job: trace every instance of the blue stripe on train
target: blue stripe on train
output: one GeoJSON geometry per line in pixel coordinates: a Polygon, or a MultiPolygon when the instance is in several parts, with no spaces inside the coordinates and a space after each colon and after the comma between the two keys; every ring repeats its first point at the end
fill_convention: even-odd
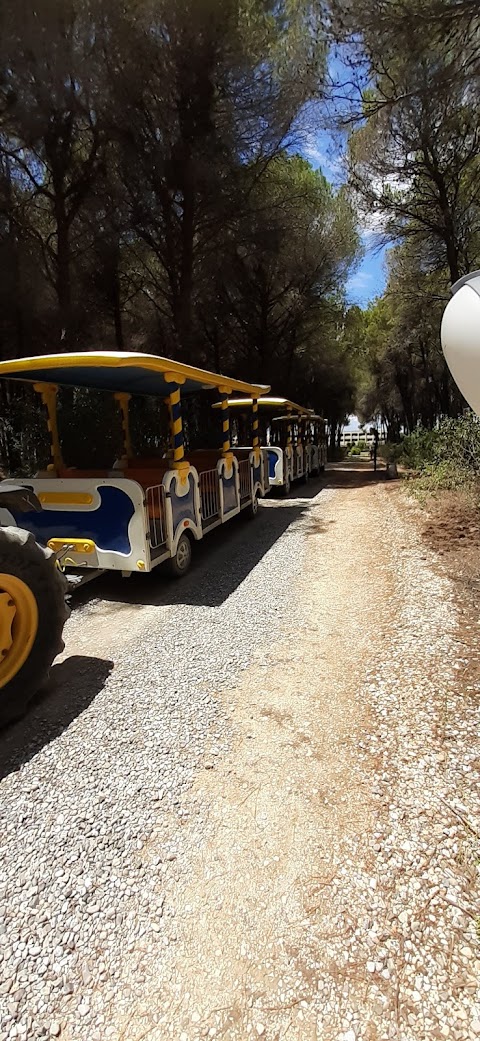
{"type": "Polygon", "coordinates": [[[274,479],[275,475],[275,467],[278,460],[278,455],[272,451],[268,450],[268,457],[269,477],[274,479]]]}
{"type": "Polygon", "coordinates": [[[45,544],[52,538],[82,538],[92,540],[100,550],[121,553],[127,555],[132,551],[128,531],[130,521],[134,513],[134,505],[129,496],[119,488],[106,486],[98,488],[101,503],[96,510],[59,511],[45,508],[41,513],[31,512],[14,515],[17,524],[33,533],[38,542],[45,544]]]}

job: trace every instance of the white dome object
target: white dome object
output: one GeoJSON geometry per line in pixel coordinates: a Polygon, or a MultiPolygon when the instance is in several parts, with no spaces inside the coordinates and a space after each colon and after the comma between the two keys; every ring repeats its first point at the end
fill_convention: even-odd
{"type": "Polygon", "coordinates": [[[441,340],[443,352],[452,376],[465,399],[474,411],[480,415],[480,271],[475,271],[456,282],[452,288],[453,295],[446,307],[443,315],[441,327],[441,340]]]}

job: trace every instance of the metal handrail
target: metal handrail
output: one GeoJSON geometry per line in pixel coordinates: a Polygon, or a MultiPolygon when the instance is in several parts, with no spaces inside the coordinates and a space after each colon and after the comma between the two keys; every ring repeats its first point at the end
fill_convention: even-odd
{"type": "Polygon", "coordinates": [[[199,473],[199,482],[202,517],[203,521],[208,521],[219,514],[220,507],[219,484],[219,475],[217,469],[210,470],[199,473]]]}
{"type": "Polygon", "coordinates": [[[250,462],[248,459],[240,461],[238,465],[240,486],[240,499],[243,500],[251,497],[251,471],[250,462]]]}
{"type": "Polygon", "coordinates": [[[156,549],[166,544],[165,502],[165,490],[162,484],[147,488],[146,493],[146,500],[148,516],[150,539],[150,545],[152,549],[156,549]]]}

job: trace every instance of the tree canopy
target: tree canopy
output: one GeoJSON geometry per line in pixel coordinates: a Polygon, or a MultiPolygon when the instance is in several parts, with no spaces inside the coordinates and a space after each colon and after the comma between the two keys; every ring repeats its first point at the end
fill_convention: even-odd
{"type": "Polygon", "coordinates": [[[478,103],[479,92],[480,16],[478,5],[462,0],[386,0],[356,6],[340,0],[332,4],[337,34],[345,59],[345,88],[339,121],[351,126],[347,159],[350,191],[370,235],[380,243],[390,243],[387,287],[383,297],[368,307],[365,314],[363,372],[358,389],[358,405],[363,414],[380,414],[392,432],[413,430],[418,423],[432,427],[442,417],[456,414],[464,405],[451,380],[440,350],[440,321],[451,283],[480,264],[480,191],[478,103]]]}
{"type": "Polygon", "coordinates": [[[461,407],[439,351],[439,320],[450,282],[480,263],[480,195],[478,118],[480,19],[477,3],[466,0],[367,0],[361,5],[342,0],[317,5],[303,0],[126,0],[40,0],[34,5],[4,4],[0,12],[0,352],[2,358],[60,350],[112,348],[155,352],[271,384],[277,392],[300,398],[328,416],[333,441],[350,409],[383,416],[393,430],[431,423],[461,407]],[[346,285],[361,254],[361,228],[392,246],[385,297],[362,310],[349,304],[346,285]],[[302,157],[305,132],[320,133],[330,120],[334,104],[338,128],[348,128],[345,185],[334,187],[302,157]],[[332,71],[340,56],[341,71],[334,89],[332,71]]]}

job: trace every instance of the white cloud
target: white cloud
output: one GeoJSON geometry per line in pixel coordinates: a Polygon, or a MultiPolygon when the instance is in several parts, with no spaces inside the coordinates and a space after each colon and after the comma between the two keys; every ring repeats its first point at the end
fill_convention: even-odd
{"type": "Polygon", "coordinates": [[[372,273],[363,271],[359,271],[348,280],[347,287],[349,291],[356,290],[363,290],[368,288],[373,279],[372,273]]]}
{"type": "MultiPolygon", "coordinates": [[[[385,235],[390,214],[386,205],[383,209],[366,209],[360,196],[358,196],[357,201],[360,229],[364,242],[368,247],[378,245],[381,237],[385,235]]],[[[399,192],[406,192],[410,186],[409,182],[399,174],[393,173],[382,178],[378,177],[371,178],[370,189],[373,195],[379,200],[383,198],[387,188],[399,192]]]]}
{"type": "Polygon", "coordinates": [[[323,167],[327,162],[327,157],[325,152],[318,144],[313,137],[309,137],[302,149],[304,155],[311,163],[313,165],[317,167],[323,167]]]}
{"type": "Polygon", "coordinates": [[[322,142],[321,137],[314,133],[308,133],[302,145],[301,151],[304,156],[316,169],[321,168],[322,172],[331,180],[337,182],[345,180],[344,171],[343,160],[342,156],[335,152],[330,142],[322,142]]]}

